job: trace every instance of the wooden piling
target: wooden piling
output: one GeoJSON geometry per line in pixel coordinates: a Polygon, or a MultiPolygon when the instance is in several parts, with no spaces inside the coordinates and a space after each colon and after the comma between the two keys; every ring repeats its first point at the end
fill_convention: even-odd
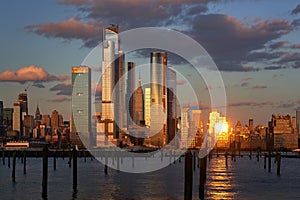
{"type": "Polygon", "coordinates": [[[72,153],[70,149],[69,152],[69,160],[68,162],[70,169],[71,167],[72,163],[71,165],[72,159],[72,153]]]}
{"type": "Polygon", "coordinates": [[[3,148],[2,150],[2,162],[4,166],[5,164],[5,152],[3,148]]]}
{"type": "Polygon", "coordinates": [[[12,174],[12,181],[15,182],[15,174],[16,160],[16,151],[14,151],[13,154],[13,161],[12,174]]]}
{"type": "Polygon", "coordinates": [[[55,172],[56,168],[56,151],[54,151],[53,154],[53,169],[55,172]]]}
{"type": "Polygon", "coordinates": [[[280,176],[281,162],[281,156],[279,153],[276,155],[277,165],[277,176],[280,176]]]}
{"type": "Polygon", "coordinates": [[[47,199],[47,189],[48,173],[48,148],[46,145],[43,149],[43,166],[42,183],[42,197],[43,199],[47,199]]]}
{"type": "Polygon", "coordinates": [[[192,194],[193,178],[192,161],[192,154],[190,150],[188,150],[185,154],[185,175],[184,196],[184,200],[191,200],[192,198],[192,194]]]}
{"type": "Polygon", "coordinates": [[[200,171],[199,180],[200,178],[199,183],[199,198],[200,200],[204,200],[204,190],[205,186],[206,174],[207,157],[206,156],[200,159],[200,171]]]}
{"type": "Polygon", "coordinates": [[[257,151],[257,156],[256,154],[257,160],[258,163],[259,161],[259,151],[257,151]]]}
{"type": "Polygon", "coordinates": [[[271,153],[269,150],[268,161],[268,172],[271,172],[271,153]]]}
{"type": "Polygon", "coordinates": [[[105,153],[105,161],[104,172],[106,176],[108,173],[108,156],[106,151],[105,153]]]}
{"type": "Polygon", "coordinates": [[[26,152],[24,149],[23,156],[23,174],[26,174],[26,152]]]}
{"type": "Polygon", "coordinates": [[[7,157],[8,161],[8,168],[10,168],[10,152],[8,150],[7,154],[8,152],[7,156],[8,158],[7,157]]]}
{"type": "Polygon", "coordinates": [[[266,165],[267,155],[265,152],[264,157],[264,169],[266,169],[266,165]]]}
{"type": "Polygon", "coordinates": [[[73,190],[77,190],[77,146],[74,146],[73,149],[73,190]]]}
{"type": "Polygon", "coordinates": [[[193,155],[193,168],[195,172],[196,169],[196,152],[194,150],[193,155]]]}

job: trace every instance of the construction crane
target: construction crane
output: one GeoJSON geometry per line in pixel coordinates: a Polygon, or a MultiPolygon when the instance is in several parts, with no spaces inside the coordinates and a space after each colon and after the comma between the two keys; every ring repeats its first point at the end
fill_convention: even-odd
{"type": "Polygon", "coordinates": [[[27,91],[30,87],[31,87],[32,83],[29,83],[25,89],[24,90],[26,93],[27,91]]]}

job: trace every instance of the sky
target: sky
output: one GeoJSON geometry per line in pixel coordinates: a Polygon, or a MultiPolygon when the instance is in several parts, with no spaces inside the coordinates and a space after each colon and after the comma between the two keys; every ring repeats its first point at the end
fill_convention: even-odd
{"type": "MultiPolygon", "coordinates": [[[[238,119],[245,125],[249,118],[253,118],[255,125],[261,124],[266,125],[272,114],[275,113],[295,115],[295,111],[300,105],[299,73],[300,67],[300,1],[294,0],[285,1],[275,0],[141,0],[100,0],[61,0],[53,1],[49,0],[41,1],[35,0],[21,1],[14,0],[1,2],[0,11],[0,83],[0,100],[4,101],[4,107],[13,107],[13,103],[17,101],[17,95],[28,88],[29,112],[33,115],[38,104],[42,113],[49,114],[55,109],[62,113],[65,119],[69,119],[71,110],[71,67],[80,65],[92,49],[102,42],[102,28],[114,24],[119,24],[121,31],[144,27],[163,27],[179,31],[189,36],[198,42],[204,47],[216,64],[222,76],[225,86],[227,98],[227,117],[232,127],[238,119]]],[[[198,92],[203,95],[199,100],[204,111],[209,112],[210,101],[208,91],[209,86],[199,79],[198,92]]],[[[190,74],[188,66],[173,61],[174,68],[179,67],[190,74]]],[[[149,61],[149,57],[140,55],[137,59],[149,61]]],[[[203,118],[208,118],[206,112],[203,118]]],[[[184,82],[180,82],[179,89],[184,82]]]]}

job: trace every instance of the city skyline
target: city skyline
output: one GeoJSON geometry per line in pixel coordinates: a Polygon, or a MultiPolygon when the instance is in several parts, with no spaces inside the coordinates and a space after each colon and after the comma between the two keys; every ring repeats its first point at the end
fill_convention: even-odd
{"type": "MultiPolygon", "coordinates": [[[[266,125],[272,113],[290,114],[294,116],[300,100],[297,90],[298,71],[297,67],[299,55],[299,42],[298,32],[299,12],[297,6],[299,2],[295,1],[283,2],[273,2],[264,0],[257,3],[249,1],[242,2],[234,1],[217,1],[206,3],[185,2],[185,3],[169,1],[169,5],[162,1],[155,1],[146,19],[152,18],[157,20],[151,20],[143,25],[152,26],[162,26],[186,32],[202,44],[214,59],[222,74],[226,89],[228,101],[228,108],[227,117],[232,126],[238,119],[245,125],[250,117],[255,119],[254,124],[266,125]],[[206,31],[222,32],[227,42],[221,41],[218,35],[214,37],[205,35],[206,31]],[[182,21],[173,19],[174,15],[182,16],[182,21]],[[231,52],[224,50],[227,46],[231,46],[231,52]],[[246,48],[238,45],[238,43],[245,44],[246,48]],[[214,28],[208,27],[210,23],[214,24],[214,28]],[[247,9],[249,5],[256,9],[247,9]],[[160,13],[154,8],[161,8],[160,13]],[[192,26],[188,27],[188,19],[192,26]],[[166,23],[159,24],[159,20],[166,23]],[[196,30],[203,30],[196,34],[196,30]],[[220,43],[215,46],[213,42],[220,43]],[[227,29],[222,25],[227,24],[227,29]],[[167,7],[171,12],[167,13],[167,7]],[[177,12],[175,8],[180,8],[177,12]]],[[[85,18],[76,17],[76,14],[83,14],[74,2],[62,1],[62,5],[56,2],[46,2],[49,11],[38,14],[42,15],[38,20],[31,16],[35,12],[27,12],[26,17],[10,23],[3,22],[5,28],[2,39],[5,47],[1,56],[0,70],[1,92],[6,94],[1,96],[5,108],[11,108],[17,95],[27,89],[29,101],[29,113],[34,113],[37,103],[43,113],[50,113],[54,108],[62,112],[66,119],[71,116],[71,84],[70,67],[79,65],[91,49],[101,41],[101,29],[111,23],[121,24],[121,31],[142,26],[141,21],[134,21],[134,18],[129,18],[125,21],[121,18],[123,12],[115,12],[120,8],[131,6],[136,13],[132,12],[134,16],[138,14],[137,10],[148,3],[126,3],[120,2],[100,4],[92,2],[90,6],[96,10],[87,10],[86,13],[91,15],[85,18]],[[99,9],[98,5],[111,6],[112,11],[111,15],[115,15],[115,19],[100,12],[96,15],[92,15],[99,9]],[[59,14],[53,16],[54,11],[59,14]],[[81,30],[76,34],[76,30],[81,30]],[[50,59],[54,57],[58,59],[50,59]]],[[[10,17],[13,10],[18,10],[19,15],[36,7],[40,3],[17,5],[8,2],[1,14],[10,17]]],[[[203,113],[207,109],[210,101],[203,99],[203,113]]],[[[199,91],[205,93],[210,86],[202,84],[199,91]]],[[[90,5],[87,1],[82,1],[81,6],[85,7],[90,5]]],[[[136,64],[143,63],[143,59],[139,59],[136,64]]],[[[175,63],[174,67],[181,67],[175,63]]],[[[2,20],[8,19],[2,16],[2,20]]]]}

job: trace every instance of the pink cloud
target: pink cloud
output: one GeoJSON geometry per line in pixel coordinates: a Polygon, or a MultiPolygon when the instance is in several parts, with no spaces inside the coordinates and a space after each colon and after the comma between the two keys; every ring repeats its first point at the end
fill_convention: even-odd
{"type": "Polygon", "coordinates": [[[59,81],[64,81],[69,79],[69,76],[64,75],[60,76],[57,76],[50,74],[42,68],[34,65],[33,65],[18,69],[16,72],[10,71],[12,70],[7,70],[1,73],[0,74],[0,81],[3,82],[15,82],[24,83],[30,81],[42,82],[59,81]]]}
{"type": "Polygon", "coordinates": [[[228,106],[233,107],[248,106],[264,106],[273,105],[274,103],[270,101],[261,102],[247,101],[245,102],[239,102],[229,103],[228,106]]]}
{"type": "Polygon", "coordinates": [[[264,89],[268,87],[265,85],[256,85],[251,88],[253,89],[264,89]]]}
{"type": "Polygon", "coordinates": [[[54,99],[48,100],[49,102],[58,103],[67,101],[71,101],[71,99],[63,96],[58,96],[58,97],[54,99]]]}

